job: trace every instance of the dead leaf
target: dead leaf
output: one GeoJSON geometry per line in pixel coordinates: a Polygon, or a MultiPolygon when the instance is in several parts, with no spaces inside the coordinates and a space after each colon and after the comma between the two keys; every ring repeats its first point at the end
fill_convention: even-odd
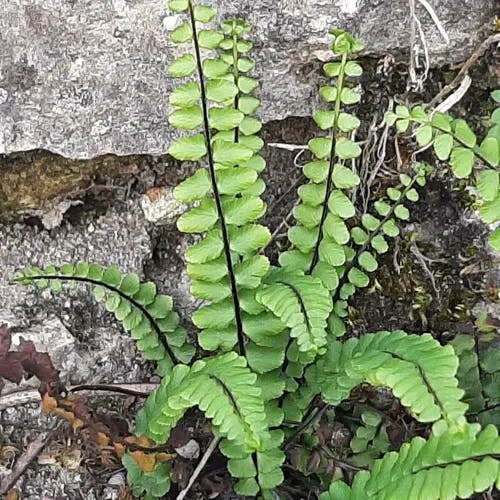
{"type": "Polygon", "coordinates": [[[42,404],[41,406],[44,413],[48,414],[52,412],[56,409],[58,405],[57,400],[53,397],[45,393],[42,397],[42,404]]]}
{"type": "Polygon", "coordinates": [[[20,495],[18,490],[14,489],[11,489],[7,494],[5,498],[5,500],[18,500],[20,499],[20,495]]]}
{"type": "Polygon", "coordinates": [[[146,454],[141,451],[134,451],[129,454],[134,458],[134,459],[139,467],[143,472],[152,472],[155,468],[156,462],[156,458],[154,454],[146,454]]]}
{"type": "Polygon", "coordinates": [[[101,447],[105,447],[109,445],[110,441],[109,437],[104,433],[102,432],[98,432],[97,435],[97,444],[101,447]]]}

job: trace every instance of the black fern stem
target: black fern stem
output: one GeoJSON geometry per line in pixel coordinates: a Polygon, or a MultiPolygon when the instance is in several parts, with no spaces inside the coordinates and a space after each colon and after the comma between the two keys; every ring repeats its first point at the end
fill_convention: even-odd
{"type": "MultiPolygon", "coordinates": [[[[237,47],[238,37],[236,33],[233,33],[233,72],[234,76],[235,84],[238,88],[238,92],[235,97],[234,109],[239,110],[239,85],[238,87],[239,80],[238,57],[238,49],[237,47]]],[[[238,144],[239,140],[240,131],[239,126],[235,128],[234,137],[234,142],[238,144]]],[[[232,30],[235,30],[234,26],[232,30]]]]}
{"type": "Polygon", "coordinates": [[[211,129],[210,130],[205,81],[203,71],[201,55],[192,0],[189,0],[189,11],[192,28],[193,36],[201,94],[201,102],[203,117],[203,122],[208,161],[208,166],[217,212],[221,227],[225,255],[234,307],[239,354],[245,356],[246,350],[237,285],[233,267],[228,233],[219,192],[216,180],[215,167],[213,155],[211,129]]]}
{"type": "Polygon", "coordinates": [[[168,343],[164,332],[162,332],[152,315],[149,313],[145,307],[119,289],[113,286],[91,278],[78,277],[74,276],[54,275],[45,276],[40,275],[38,276],[27,276],[26,278],[33,281],[40,280],[53,280],[70,281],[88,283],[95,285],[100,286],[116,293],[121,297],[129,302],[142,312],[142,313],[150,322],[157,335],[159,340],[172,360],[177,363],[181,363],[174,354],[168,343]]]}
{"type": "Polygon", "coordinates": [[[334,122],[332,128],[332,143],[330,153],[328,174],[326,182],[326,189],[319,229],[318,237],[316,243],[308,274],[312,273],[319,259],[319,250],[323,237],[323,228],[328,212],[328,202],[332,189],[332,177],[336,156],[335,152],[336,146],[336,137],[338,125],[338,120],[340,112],[342,87],[343,88],[345,66],[347,61],[347,54],[343,53],[337,85],[337,91],[334,115],[334,122]]]}

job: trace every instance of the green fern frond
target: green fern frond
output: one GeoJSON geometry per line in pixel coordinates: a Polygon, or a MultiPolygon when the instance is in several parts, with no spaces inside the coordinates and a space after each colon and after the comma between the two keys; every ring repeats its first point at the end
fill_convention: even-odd
{"type": "Polygon", "coordinates": [[[327,344],[327,319],[332,309],[332,300],[329,292],[318,278],[282,269],[275,269],[266,279],[265,283],[259,289],[256,295],[257,301],[262,304],[282,321],[290,330],[290,336],[297,340],[298,350],[304,352],[310,352],[314,355],[325,351],[320,349],[327,344]]]}
{"type": "Polygon", "coordinates": [[[260,197],[265,187],[258,174],[265,168],[265,161],[259,153],[264,143],[257,135],[262,125],[253,115],[259,105],[259,100],[250,94],[258,88],[258,82],[246,74],[254,68],[254,62],[245,55],[253,44],[243,38],[249,30],[248,24],[240,20],[224,21],[221,30],[197,29],[196,22],[209,22],[215,9],[187,0],[182,11],[176,2],[173,7],[174,12],[187,12],[188,22],[172,32],[171,37],[175,43],[192,43],[194,54],[181,55],[170,67],[171,75],[182,78],[197,74],[197,82],[189,82],[180,86],[172,93],[170,101],[175,108],[170,117],[170,123],[177,128],[193,131],[192,135],[184,136],[171,145],[169,152],[179,160],[202,161],[207,164],[175,189],[175,196],[179,201],[196,204],[177,220],[180,231],[203,234],[202,239],[185,253],[194,296],[209,302],[193,315],[193,322],[200,328],[199,343],[206,351],[231,350],[237,343],[240,354],[246,353],[248,340],[245,331],[244,316],[258,314],[248,300],[268,271],[269,261],[257,252],[270,241],[270,231],[255,221],[264,215],[266,206],[260,197]],[[212,57],[203,57],[200,48],[215,50],[212,57]],[[212,13],[199,18],[200,9],[212,13]]]}
{"type": "Polygon", "coordinates": [[[458,382],[455,376],[458,366],[458,361],[451,346],[442,346],[430,335],[409,335],[401,331],[394,332],[382,332],[366,335],[359,339],[351,339],[344,343],[336,342],[329,345],[327,353],[307,371],[306,377],[311,388],[315,388],[316,394],[321,394],[325,402],[335,405],[347,398],[352,390],[361,383],[368,383],[376,387],[389,387],[416,419],[422,422],[436,422],[442,419],[451,426],[462,425],[465,421],[466,404],[461,401],[464,391],[458,388],[458,382]]]}
{"type": "Polygon", "coordinates": [[[355,465],[361,467],[373,465],[374,460],[379,458],[390,449],[390,444],[383,418],[379,413],[369,410],[364,410],[360,414],[361,425],[356,429],[355,434],[351,441],[350,446],[353,456],[349,458],[350,462],[355,465]]]}
{"type": "Polygon", "coordinates": [[[285,457],[280,448],[283,438],[282,431],[268,431],[268,419],[260,386],[269,387],[270,380],[257,382],[257,376],[248,369],[246,360],[232,352],[195,362],[191,368],[181,365],[175,367],[170,376],[164,377],[160,387],[149,396],[137,419],[136,434],[145,435],[159,443],[166,442],[172,429],[187,410],[197,405],[211,421],[214,434],[225,438],[221,444],[221,451],[230,459],[228,466],[233,476],[240,479],[236,489],[243,494],[255,494],[259,491],[273,488],[282,482],[283,478],[281,467],[285,457]]]}
{"type": "Polygon", "coordinates": [[[321,87],[320,94],[323,100],[334,104],[332,110],[322,110],[315,113],[314,118],[320,128],[329,132],[329,136],[313,138],[309,143],[309,148],[316,158],[304,166],[304,174],[309,179],[309,183],[300,187],[298,192],[301,203],[293,209],[298,225],[291,228],[287,235],[294,249],[280,255],[280,263],[284,268],[301,271],[319,277],[330,291],[336,290],[338,283],[338,271],[346,260],[344,247],[350,240],[349,231],[344,221],[354,216],[356,209],[344,192],[360,183],[359,176],[343,163],[361,155],[361,148],[348,137],[358,128],[360,122],[354,115],[341,111],[342,105],[350,105],[359,102],[360,97],[357,92],[346,85],[346,78],[359,76],[362,72],[361,66],[356,62],[348,61],[348,56],[360,49],[359,42],[344,32],[334,31],[335,40],[332,46],[333,54],[341,60],[324,65],[326,76],[337,79],[337,85],[321,87]]]}
{"type": "Polygon", "coordinates": [[[386,499],[397,500],[401,499],[450,500],[457,498],[469,498],[475,493],[480,493],[495,485],[500,487],[500,440],[497,429],[493,426],[488,426],[481,432],[478,424],[468,424],[459,430],[448,430],[441,434],[434,434],[426,441],[420,437],[416,437],[409,443],[403,445],[399,452],[391,452],[375,462],[373,470],[357,473],[351,488],[342,482],[333,482],[328,492],[321,494],[321,500],[363,500],[372,498],[378,500],[386,499]]]}
{"type": "Polygon", "coordinates": [[[91,286],[93,294],[97,301],[104,303],[107,310],[112,313],[136,342],[138,348],[146,359],[156,361],[159,373],[163,375],[169,373],[175,362],[190,363],[196,349],[187,342],[187,332],[179,323],[179,316],[173,309],[172,297],[157,293],[156,285],[151,282],[140,282],[138,275],[131,273],[124,276],[114,265],[106,268],[99,265],[80,262],[76,264],[64,264],[60,267],[50,266],[42,269],[32,266],[16,271],[16,280],[24,285],[34,285],[40,289],[50,288],[54,292],[62,291],[62,283],[81,283],[91,286]]]}
{"type": "MultiPolygon", "coordinates": [[[[464,119],[454,119],[450,116],[441,112],[428,113],[423,108],[418,106],[410,110],[405,106],[397,106],[394,112],[387,113],[386,120],[389,125],[395,124],[397,129],[400,133],[405,132],[412,122],[417,124],[415,132],[417,143],[423,147],[432,146],[439,160],[449,162],[453,173],[458,179],[468,179],[474,174],[474,166],[476,162],[480,162],[484,168],[474,176],[478,195],[480,216],[485,223],[492,224],[500,221],[500,113],[498,107],[493,113],[491,119],[491,128],[480,144],[477,137],[464,119]]],[[[500,231],[496,230],[490,237],[490,242],[495,249],[500,250],[500,231]]],[[[491,97],[496,101],[494,92],[491,97]]]]}
{"type": "Polygon", "coordinates": [[[430,171],[430,167],[417,164],[414,168],[414,175],[400,174],[400,185],[393,187],[389,187],[386,191],[386,196],[381,198],[374,202],[375,216],[369,213],[361,214],[360,225],[356,225],[351,228],[351,236],[354,248],[349,248],[350,252],[346,252],[346,261],[344,266],[339,269],[340,278],[338,287],[334,293],[334,298],[337,308],[345,310],[341,301],[347,301],[358,289],[367,287],[370,282],[370,276],[378,267],[377,255],[386,253],[389,248],[386,238],[396,238],[399,234],[398,221],[407,221],[411,213],[405,204],[418,201],[419,195],[414,186],[424,186],[426,182],[426,177],[430,171]]]}
{"type": "Polygon", "coordinates": [[[262,447],[263,438],[267,435],[266,416],[260,390],[255,384],[257,376],[248,369],[246,360],[232,352],[195,362],[192,366],[178,365],[162,381],[161,386],[149,396],[144,408],[138,416],[137,434],[145,435],[159,443],[166,442],[171,430],[190,407],[198,406],[212,422],[214,433],[222,436],[242,447],[247,453],[258,450],[262,447]]]}

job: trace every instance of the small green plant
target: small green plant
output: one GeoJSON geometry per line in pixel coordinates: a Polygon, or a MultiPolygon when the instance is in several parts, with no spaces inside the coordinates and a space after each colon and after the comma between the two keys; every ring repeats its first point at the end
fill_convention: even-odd
{"type": "MultiPolygon", "coordinates": [[[[500,108],[496,108],[488,121],[489,131],[480,143],[466,121],[462,119],[455,119],[445,114],[438,112],[430,113],[418,106],[411,109],[402,105],[396,107],[395,112],[388,112],[386,118],[388,123],[395,126],[399,132],[403,133],[413,124],[417,124],[415,132],[417,142],[421,147],[432,146],[438,159],[444,162],[449,162],[452,172],[457,178],[470,180],[477,190],[477,204],[481,218],[486,224],[496,225],[500,220],[500,177],[499,166],[500,154],[499,150],[500,138],[500,108]]],[[[500,251],[500,228],[496,228],[489,237],[490,244],[496,251],[500,251]]],[[[500,103],[500,89],[491,94],[491,98],[495,103],[500,103]]]]}
{"type": "MultiPolygon", "coordinates": [[[[493,424],[500,427],[500,351],[498,347],[498,334],[495,327],[490,327],[481,333],[480,327],[474,336],[462,334],[456,336],[451,343],[459,359],[459,369],[457,375],[460,385],[465,391],[464,400],[468,405],[468,418],[478,422],[482,425],[493,424]]],[[[480,318],[478,326],[484,325],[480,318]]]]}
{"type": "MultiPolygon", "coordinates": [[[[198,330],[197,348],[190,344],[169,296],[159,295],[153,283],[141,283],[135,274],[123,275],[115,268],[79,263],[41,269],[33,266],[17,273],[18,282],[59,291],[63,281],[84,282],[125,327],[147,359],[155,361],[162,380],[137,417],[136,433],[162,445],[188,409],[197,406],[211,422],[213,434],[221,439],[219,449],[228,459],[228,470],[236,480],[235,492],[253,497],[280,498],[287,444],[297,437],[317,411],[316,403],[338,406],[361,384],[389,388],[416,421],[433,425],[429,440],[417,437],[397,451],[384,454],[391,448],[381,417],[367,410],[351,444],[359,464],[372,465],[371,470],[357,473],[351,486],[337,476],[321,499],[455,498],[486,490],[500,480],[500,439],[494,426],[481,427],[466,421],[467,406],[457,380],[458,359],[451,345],[442,346],[430,335],[410,335],[402,331],[382,332],[342,340],[347,331],[348,303],[356,292],[367,287],[378,266],[378,256],[388,251],[390,239],[399,236],[398,222],[410,219],[410,203],[416,202],[430,172],[429,166],[415,164],[373,204],[373,213],[358,211],[349,194],[361,181],[350,162],[361,155],[361,147],[351,138],[361,123],[351,111],[361,98],[351,83],[362,74],[362,66],[351,58],[363,48],[361,42],[341,30],[331,30],[333,59],[323,67],[332,83],[319,89],[326,108],[316,112],[313,118],[324,134],[308,142],[313,159],[302,168],[308,181],[297,190],[301,202],[294,208],[295,225],[288,231],[289,247],[273,266],[262,251],[271,241],[270,231],[259,222],[265,213],[263,171],[261,124],[255,115],[260,103],[255,94],[260,82],[248,75],[255,63],[248,55],[253,45],[246,38],[250,26],[243,20],[227,20],[217,30],[205,27],[216,17],[214,8],[187,0],[172,0],[169,8],[186,20],[171,33],[171,39],[187,49],[169,66],[170,75],[184,80],[169,96],[173,109],[169,124],[185,132],[169,149],[177,160],[198,162],[199,169],[175,189],[176,198],[190,206],[177,222],[180,231],[201,236],[185,253],[192,294],[206,303],[191,317],[198,330]]],[[[402,133],[414,122],[418,144],[432,144],[440,161],[450,160],[453,172],[460,178],[470,177],[476,161],[483,166],[476,180],[483,220],[491,224],[500,218],[498,186],[498,109],[491,118],[495,125],[479,147],[467,123],[444,115],[400,106],[386,118],[402,133]]],[[[168,463],[160,463],[145,471],[129,453],[122,458],[135,494],[155,498],[166,494],[170,486],[168,463]]],[[[490,239],[498,248],[498,231],[490,239]]]]}

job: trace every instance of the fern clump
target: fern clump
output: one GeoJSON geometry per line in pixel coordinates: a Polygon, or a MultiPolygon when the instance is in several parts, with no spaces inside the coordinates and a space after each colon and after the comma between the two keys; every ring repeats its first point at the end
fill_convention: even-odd
{"type": "MultiPolygon", "coordinates": [[[[499,440],[495,429],[466,422],[468,404],[479,412],[485,397],[471,394],[480,379],[468,343],[443,346],[429,334],[410,335],[402,331],[385,331],[343,340],[348,331],[349,304],[355,294],[368,287],[391,240],[400,234],[400,223],[410,219],[411,204],[416,202],[433,168],[414,162],[363,211],[354,200],[353,191],[362,182],[352,163],[361,157],[361,146],[354,139],[360,123],[353,110],[362,98],[355,85],[363,70],[355,57],[363,48],[361,41],[340,30],[333,30],[332,60],[323,66],[330,83],[318,89],[324,104],[313,116],[321,132],[308,145],[313,158],[302,168],[307,181],[298,190],[299,203],[293,210],[295,222],[289,230],[287,247],[272,264],[263,251],[272,240],[270,231],[261,223],[267,208],[262,196],[266,186],[260,176],[266,165],[261,153],[264,143],[258,134],[262,126],[257,116],[259,81],[251,76],[255,63],[250,57],[249,25],[243,20],[226,20],[214,28],[215,8],[189,0],[172,0],[168,7],[183,21],[169,36],[182,52],[170,65],[169,74],[181,80],[169,97],[172,110],[168,122],[181,133],[168,150],[175,159],[197,163],[198,170],[175,188],[175,197],[189,207],[176,223],[180,232],[194,235],[195,243],[184,253],[193,295],[204,303],[191,317],[198,330],[192,345],[168,296],[157,293],[154,283],[141,283],[137,275],[123,275],[115,268],[82,263],[43,268],[31,267],[17,273],[17,282],[60,291],[63,282],[84,282],[131,334],[146,358],[155,362],[163,381],[149,396],[136,420],[136,439],[150,439],[161,448],[168,442],[171,432],[188,410],[196,406],[209,420],[239,494],[262,498],[278,498],[284,478],[283,467],[290,444],[314,424],[318,400],[324,408],[340,406],[360,384],[390,388],[413,420],[428,425],[429,440],[417,437],[394,452],[379,414],[365,410],[351,442],[355,463],[371,469],[357,473],[349,485],[336,475],[324,499],[452,498],[486,490],[499,480],[499,440]],[[475,376],[467,379],[466,368],[475,376]]],[[[398,107],[386,118],[401,134],[414,125],[417,142],[422,146],[432,145],[439,161],[449,161],[453,172],[460,178],[474,177],[482,219],[489,224],[498,220],[498,112],[493,113],[491,130],[480,144],[466,122],[419,108],[398,107]],[[481,163],[482,169],[476,176],[475,162],[481,163]]],[[[148,469],[129,452],[122,457],[134,494],[156,499],[170,489],[170,463],[159,463],[148,469]]],[[[498,243],[496,230],[489,241],[498,243]]]]}

